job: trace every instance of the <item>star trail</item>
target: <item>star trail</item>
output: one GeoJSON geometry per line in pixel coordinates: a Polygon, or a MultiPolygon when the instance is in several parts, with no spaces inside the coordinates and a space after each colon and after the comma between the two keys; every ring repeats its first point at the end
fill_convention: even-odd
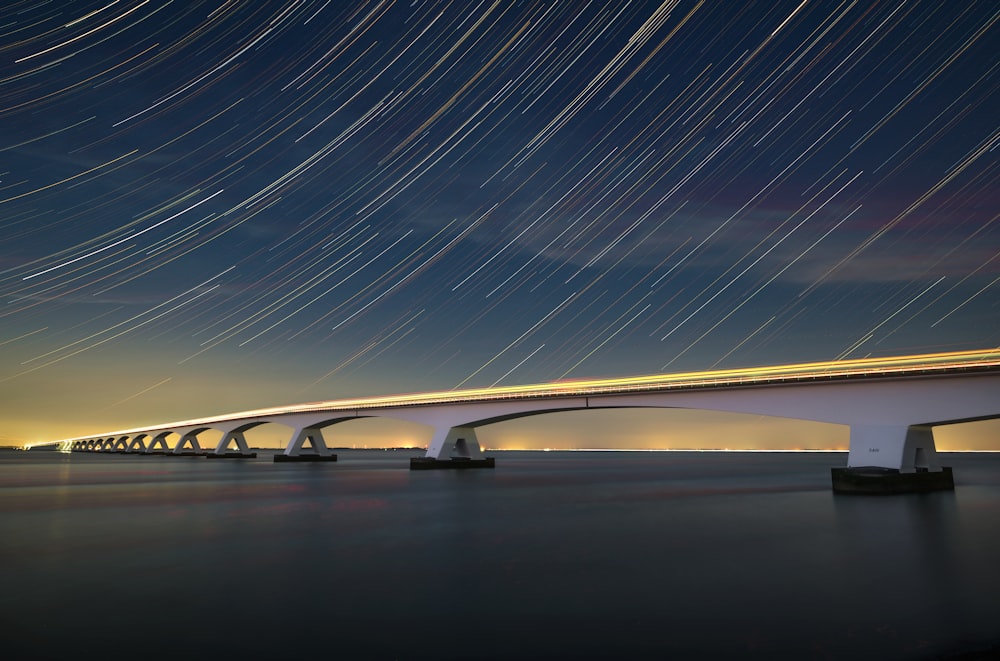
{"type": "Polygon", "coordinates": [[[532,2],[90,1],[8,1],[0,11],[0,339],[0,442],[49,425],[54,436],[72,436],[74,420],[104,428],[334,398],[738,367],[992,348],[1000,344],[1000,234],[998,194],[1000,7],[994,2],[740,2],[532,2]]]}

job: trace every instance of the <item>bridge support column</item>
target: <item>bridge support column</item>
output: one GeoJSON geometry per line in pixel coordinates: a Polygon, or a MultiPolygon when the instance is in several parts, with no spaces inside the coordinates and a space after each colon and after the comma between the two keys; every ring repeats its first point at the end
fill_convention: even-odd
{"type": "Polygon", "coordinates": [[[126,450],[127,453],[146,453],[147,450],[145,442],[146,434],[138,434],[130,441],[126,450]]]}
{"type": "Polygon", "coordinates": [[[166,441],[166,437],[172,432],[161,432],[154,437],[150,442],[148,447],[144,452],[148,454],[155,454],[164,455],[170,453],[170,448],[166,441]]]}
{"type": "Polygon", "coordinates": [[[284,452],[274,455],[274,462],[298,462],[337,461],[337,455],[331,452],[325,442],[320,428],[312,427],[305,427],[296,430],[284,452]],[[304,453],[303,449],[307,443],[313,451],[309,453],[304,453]]]}
{"type": "Polygon", "coordinates": [[[183,435],[173,450],[172,455],[192,456],[201,455],[203,452],[197,437],[198,432],[188,432],[183,435]],[[186,446],[190,446],[192,450],[186,450],[186,446]]]}
{"type": "Polygon", "coordinates": [[[838,493],[895,493],[924,492],[955,489],[951,467],[941,467],[937,456],[932,427],[928,425],[892,426],[855,425],[851,427],[848,468],[832,468],[833,490],[838,493]]]}
{"type": "Polygon", "coordinates": [[[223,434],[213,452],[208,453],[205,457],[212,458],[255,458],[258,453],[250,451],[248,444],[242,431],[232,431],[223,433],[223,434]],[[237,446],[236,452],[228,452],[229,446],[235,442],[237,446]]]}
{"type": "Polygon", "coordinates": [[[425,456],[411,458],[410,468],[414,470],[449,468],[463,469],[468,468],[493,468],[495,464],[494,458],[483,455],[474,427],[452,427],[436,429],[425,456]]]}

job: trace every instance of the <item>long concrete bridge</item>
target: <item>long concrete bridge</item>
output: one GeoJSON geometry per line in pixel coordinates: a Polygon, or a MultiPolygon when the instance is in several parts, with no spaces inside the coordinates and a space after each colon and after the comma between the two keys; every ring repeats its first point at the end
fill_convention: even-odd
{"type": "Polygon", "coordinates": [[[289,442],[275,460],[335,460],[322,431],[342,422],[365,417],[384,417],[430,425],[435,430],[424,457],[413,461],[412,467],[492,466],[492,459],[484,457],[476,433],[477,428],[512,419],[560,411],[621,408],[682,408],[764,415],[848,425],[850,429],[849,469],[875,468],[901,473],[940,472],[934,440],[934,427],[1000,417],[1000,348],[986,350],[915,355],[631,377],[348,399],[277,407],[116,431],[52,442],[73,450],[137,453],[202,454],[213,457],[252,457],[245,433],[256,426],[273,423],[292,428],[289,442]],[[222,433],[213,450],[203,450],[198,436],[211,430],[222,433]]]}

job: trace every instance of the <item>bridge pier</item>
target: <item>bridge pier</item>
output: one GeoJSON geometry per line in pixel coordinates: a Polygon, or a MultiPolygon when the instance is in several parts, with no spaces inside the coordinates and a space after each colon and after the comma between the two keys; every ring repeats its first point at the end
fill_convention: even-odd
{"type": "Polygon", "coordinates": [[[483,455],[474,427],[462,426],[436,429],[425,456],[410,458],[410,470],[447,469],[489,468],[495,467],[494,458],[483,455]]]}
{"type": "Polygon", "coordinates": [[[197,437],[201,430],[184,433],[178,442],[172,452],[173,455],[190,456],[198,456],[204,454],[197,437]],[[191,450],[186,450],[187,445],[191,447],[191,450]]]}
{"type": "Polygon", "coordinates": [[[172,432],[168,431],[158,433],[154,436],[145,450],[145,454],[165,455],[170,453],[170,448],[165,438],[172,432]]]}
{"type": "Polygon", "coordinates": [[[275,455],[272,462],[302,462],[337,461],[337,455],[331,452],[327,446],[323,437],[321,427],[302,427],[294,432],[291,440],[284,451],[275,455]],[[305,454],[303,450],[307,443],[313,451],[305,454]]]}
{"type": "Polygon", "coordinates": [[[938,459],[931,425],[888,426],[852,425],[850,435],[850,449],[847,468],[833,468],[831,472],[834,493],[867,494],[889,494],[954,490],[954,481],[951,467],[941,467],[938,459]]]}
{"type": "Polygon", "coordinates": [[[145,442],[146,434],[137,434],[129,441],[126,449],[126,453],[147,453],[147,448],[145,442]]]}
{"type": "Polygon", "coordinates": [[[211,458],[255,458],[257,453],[251,451],[245,438],[243,431],[236,430],[232,431],[224,432],[214,451],[207,454],[206,457],[211,458]],[[237,448],[235,452],[229,452],[228,449],[232,442],[236,444],[237,448]]]}

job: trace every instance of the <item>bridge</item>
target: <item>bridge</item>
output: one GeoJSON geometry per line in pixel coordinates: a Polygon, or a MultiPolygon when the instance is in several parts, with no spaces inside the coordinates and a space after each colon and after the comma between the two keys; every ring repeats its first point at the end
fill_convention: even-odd
{"type": "Polygon", "coordinates": [[[493,466],[493,459],[484,456],[476,434],[477,428],[513,419],[561,411],[630,408],[681,408],[763,415],[848,425],[851,433],[847,469],[858,473],[943,473],[936,454],[934,427],[1000,417],[1000,348],[994,349],[641,376],[358,398],[276,407],[109,432],[33,445],[57,444],[69,450],[232,457],[254,457],[245,437],[246,431],[271,422],[293,429],[289,441],[274,461],[335,461],[322,431],[344,421],[370,417],[383,417],[429,425],[434,431],[425,456],[411,461],[412,468],[493,466]],[[197,438],[209,430],[222,434],[212,450],[203,449],[197,438]]]}

